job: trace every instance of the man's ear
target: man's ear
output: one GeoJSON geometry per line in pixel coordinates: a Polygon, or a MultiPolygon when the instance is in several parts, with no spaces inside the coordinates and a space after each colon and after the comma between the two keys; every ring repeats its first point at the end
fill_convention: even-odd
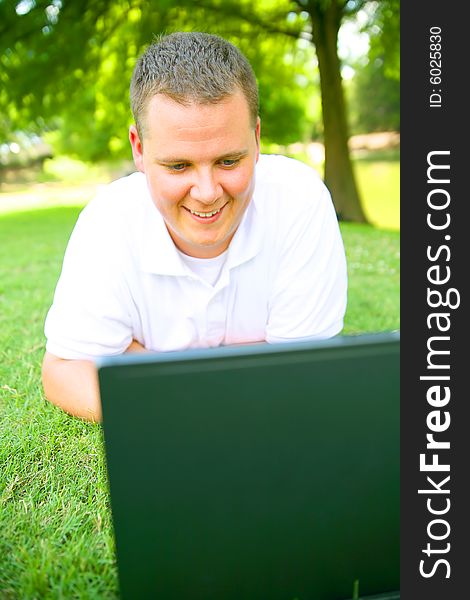
{"type": "Polygon", "coordinates": [[[260,117],[258,117],[255,131],[256,143],[257,150],[256,151],[256,162],[258,161],[260,152],[260,117]]]}
{"type": "Polygon", "coordinates": [[[129,127],[129,140],[131,145],[134,162],[136,167],[138,171],[145,172],[143,160],[143,145],[140,138],[137,128],[134,124],[129,127]]]}

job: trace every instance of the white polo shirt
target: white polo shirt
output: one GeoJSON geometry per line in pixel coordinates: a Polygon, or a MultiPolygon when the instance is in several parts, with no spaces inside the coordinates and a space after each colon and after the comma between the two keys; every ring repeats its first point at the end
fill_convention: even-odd
{"type": "Polygon", "coordinates": [[[178,252],[149,193],[144,174],[136,173],[111,183],[81,212],[65,253],[62,271],[45,325],[48,352],[68,360],[122,354],[134,338],[149,350],[164,351],[262,341],[272,342],[331,337],[342,329],[346,303],[347,280],[344,250],[333,205],[328,191],[314,170],[300,162],[280,156],[260,156],[256,171],[256,183],[253,197],[223,259],[216,266],[220,271],[214,284],[178,252]]]}

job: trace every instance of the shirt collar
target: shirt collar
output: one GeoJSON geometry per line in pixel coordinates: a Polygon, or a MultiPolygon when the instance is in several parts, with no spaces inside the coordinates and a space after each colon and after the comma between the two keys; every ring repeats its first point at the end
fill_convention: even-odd
{"type": "Polygon", "coordinates": [[[254,194],[242,218],[242,220],[230,243],[227,261],[227,268],[230,269],[238,266],[250,260],[259,253],[262,244],[263,230],[261,218],[257,209],[254,194]]]}
{"type": "Polygon", "coordinates": [[[140,266],[143,271],[163,275],[188,276],[188,269],[181,259],[172,240],[162,216],[155,205],[147,188],[145,210],[143,211],[142,234],[139,246],[140,250],[140,266]]]}

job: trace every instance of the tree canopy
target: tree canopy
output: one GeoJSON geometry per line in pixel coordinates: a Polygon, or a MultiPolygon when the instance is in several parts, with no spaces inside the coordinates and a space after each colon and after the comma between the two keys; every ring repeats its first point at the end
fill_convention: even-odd
{"type": "Polygon", "coordinates": [[[179,2],[177,6],[164,0],[153,2],[125,0],[54,0],[47,2],[24,0],[20,2],[6,0],[0,3],[0,35],[1,85],[0,102],[3,118],[0,124],[3,134],[16,129],[28,129],[34,131],[55,130],[55,141],[60,150],[92,161],[112,155],[117,156],[128,155],[127,129],[131,119],[128,97],[129,81],[137,57],[158,33],[180,30],[201,30],[223,35],[240,47],[253,65],[259,80],[264,139],[283,144],[297,141],[308,135],[308,122],[305,115],[310,98],[317,92],[307,69],[313,58],[312,48],[297,48],[296,38],[279,34],[275,38],[255,24],[246,22],[235,14],[221,20],[219,12],[197,3],[179,2]]]}
{"type": "Polygon", "coordinates": [[[369,51],[367,55],[360,58],[354,66],[356,71],[352,84],[352,88],[350,97],[352,130],[357,133],[400,129],[400,85],[399,8],[399,0],[388,0],[377,5],[364,25],[364,30],[369,33],[369,51]]]}
{"type": "MultiPolygon", "coordinates": [[[[396,56],[396,31],[398,26],[399,0],[259,0],[255,3],[247,0],[181,0],[176,3],[166,0],[0,0],[0,136],[17,129],[42,132],[46,130],[53,132],[56,147],[66,153],[79,155],[82,159],[97,160],[105,157],[128,155],[127,130],[131,117],[128,105],[128,89],[131,73],[137,57],[154,37],[162,32],[197,30],[222,35],[240,47],[252,64],[259,80],[263,139],[285,144],[305,139],[314,128],[309,113],[320,88],[325,148],[325,179],[332,192],[338,214],[347,220],[364,220],[348,152],[349,129],[337,47],[339,29],[345,20],[352,18],[367,5],[373,26],[380,32],[373,48],[378,55],[396,56]]],[[[387,69],[396,73],[397,65],[388,60],[387,69]]]]}

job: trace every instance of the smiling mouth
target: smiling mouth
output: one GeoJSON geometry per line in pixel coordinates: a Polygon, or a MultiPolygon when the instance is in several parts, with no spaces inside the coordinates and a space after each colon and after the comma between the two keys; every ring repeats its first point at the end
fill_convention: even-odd
{"type": "Polygon", "coordinates": [[[207,219],[208,219],[220,213],[226,205],[223,205],[222,207],[216,210],[207,212],[195,211],[185,207],[184,208],[193,215],[194,215],[200,218],[207,219]]]}

